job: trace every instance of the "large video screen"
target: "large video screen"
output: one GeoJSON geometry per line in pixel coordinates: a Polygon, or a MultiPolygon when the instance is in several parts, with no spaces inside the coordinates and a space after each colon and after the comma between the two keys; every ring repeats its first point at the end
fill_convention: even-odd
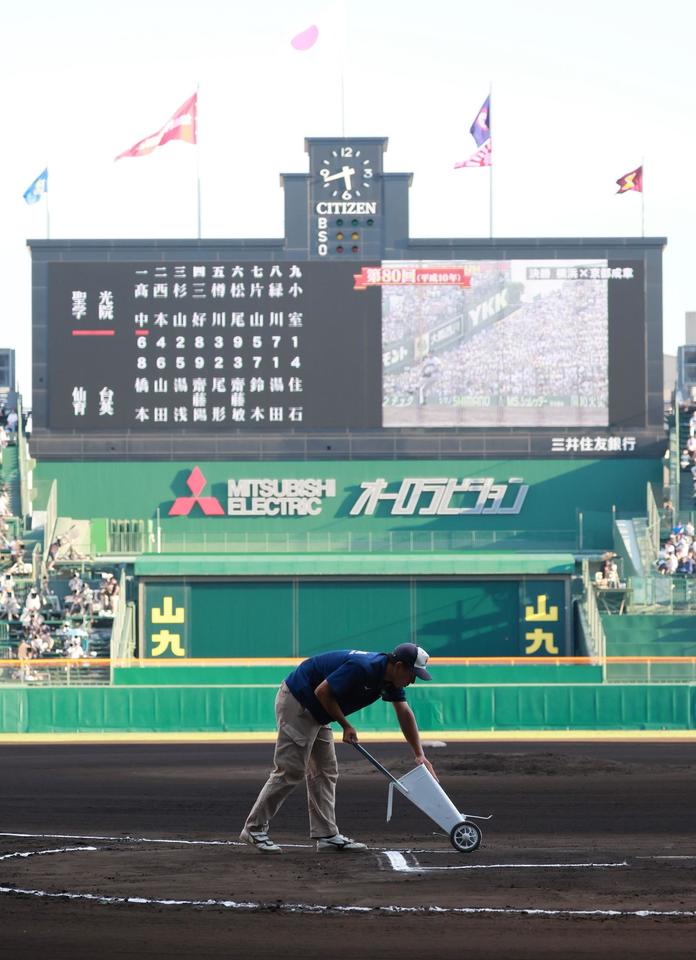
{"type": "Polygon", "coordinates": [[[540,258],[536,259],[384,261],[380,263],[318,262],[74,262],[48,265],[47,426],[54,430],[144,432],[277,431],[423,429],[607,428],[642,423],[645,413],[645,304],[643,266],[639,261],[540,258]]]}
{"type": "MultiPolygon", "coordinates": [[[[467,284],[426,283],[383,286],[382,303],[383,371],[383,425],[430,427],[504,427],[607,426],[609,422],[609,284],[635,282],[635,270],[609,266],[607,260],[497,261],[452,261],[447,266],[462,272],[467,284]]],[[[385,264],[386,269],[425,271],[442,265],[423,261],[411,264],[385,264]]]]}

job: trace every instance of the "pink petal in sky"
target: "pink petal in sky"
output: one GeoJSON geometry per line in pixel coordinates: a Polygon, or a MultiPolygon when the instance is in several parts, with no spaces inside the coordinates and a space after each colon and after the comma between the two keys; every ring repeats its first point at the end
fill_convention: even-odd
{"type": "Polygon", "coordinates": [[[317,40],[319,31],[315,24],[311,26],[291,39],[291,44],[295,50],[305,51],[311,48],[317,40]]]}

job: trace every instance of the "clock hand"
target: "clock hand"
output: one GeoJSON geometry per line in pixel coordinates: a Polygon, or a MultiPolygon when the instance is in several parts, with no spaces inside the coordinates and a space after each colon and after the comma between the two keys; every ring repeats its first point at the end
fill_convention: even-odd
{"type": "Polygon", "coordinates": [[[355,172],[350,166],[344,166],[342,170],[332,175],[327,175],[323,174],[325,183],[340,179],[344,179],[346,183],[346,189],[350,189],[350,178],[355,172]]]}

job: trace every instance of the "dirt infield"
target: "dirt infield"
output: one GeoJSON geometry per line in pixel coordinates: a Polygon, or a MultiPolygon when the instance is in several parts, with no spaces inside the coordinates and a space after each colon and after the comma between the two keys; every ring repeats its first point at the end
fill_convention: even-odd
{"type": "MultiPolygon", "coordinates": [[[[374,958],[537,957],[693,957],[696,953],[696,743],[451,743],[429,751],[449,795],[466,813],[494,813],[479,851],[462,856],[406,798],[397,797],[392,823],[385,823],[386,781],[351,750],[340,745],[339,818],[340,828],[370,845],[366,854],[316,853],[306,835],[305,798],[298,789],[278,816],[271,834],[283,847],[283,856],[265,857],[237,842],[239,828],[266,774],[273,745],[43,745],[0,747],[0,874],[1,958],[201,957],[374,958]]],[[[398,774],[410,768],[406,746],[379,743],[371,751],[398,774]]]]}

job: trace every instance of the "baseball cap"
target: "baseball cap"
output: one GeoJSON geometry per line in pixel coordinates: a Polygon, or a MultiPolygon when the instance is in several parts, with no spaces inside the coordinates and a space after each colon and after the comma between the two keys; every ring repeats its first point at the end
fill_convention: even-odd
{"type": "Polygon", "coordinates": [[[429,658],[429,654],[417,645],[410,643],[399,644],[391,653],[395,660],[399,661],[412,668],[418,678],[428,681],[432,679],[431,674],[424,668],[429,658]]]}

